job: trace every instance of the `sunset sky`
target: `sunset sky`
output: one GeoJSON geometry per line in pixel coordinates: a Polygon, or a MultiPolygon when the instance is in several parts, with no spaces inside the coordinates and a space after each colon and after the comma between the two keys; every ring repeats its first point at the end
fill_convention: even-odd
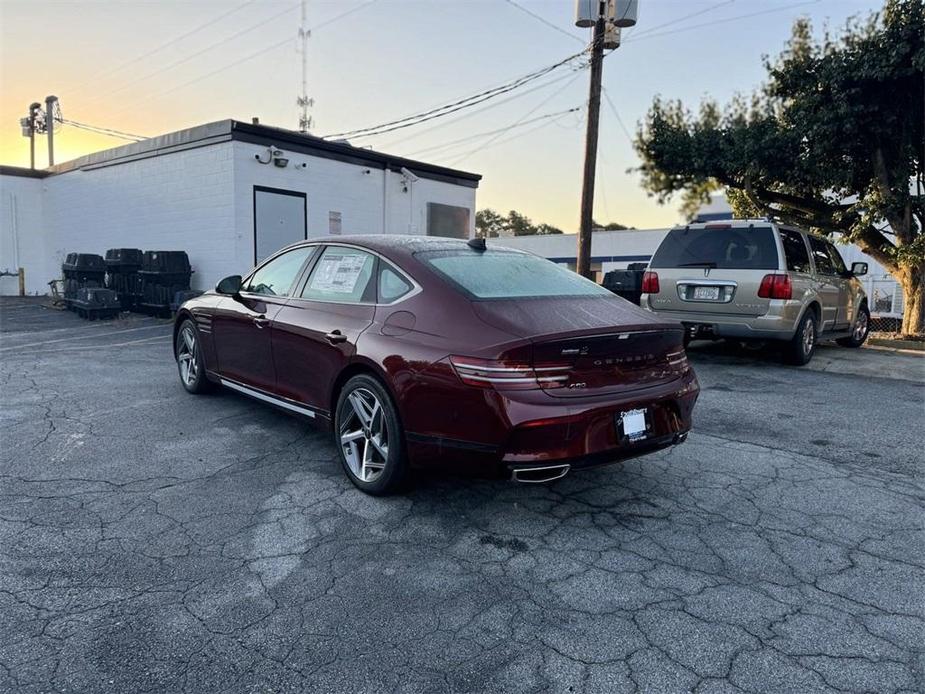
{"type": "MultiPolygon", "coordinates": [[[[0,164],[29,166],[28,139],[21,137],[19,123],[30,102],[58,95],[64,118],[149,137],[217,119],[258,117],[266,124],[297,128],[301,62],[297,50],[299,0],[44,2],[40,0],[1,0],[0,5],[0,164]]],[[[590,34],[573,26],[573,0],[432,0],[308,1],[308,26],[318,27],[309,40],[309,93],[315,100],[313,134],[323,135],[384,122],[474,94],[555,62],[582,49],[590,34]]],[[[695,106],[704,95],[724,101],[761,83],[763,54],[776,54],[783,46],[795,17],[809,15],[820,32],[825,22],[837,32],[848,17],[878,9],[879,3],[850,0],[640,0],[639,25],[624,34],[625,44],[604,61],[604,86],[625,128],[632,134],[656,93],[695,106]]],[[[382,136],[355,140],[354,144],[482,173],[477,206],[518,211],[573,232],[577,225],[584,128],[583,111],[525,122],[585,105],[589,73],[561,71],[510,95],[444,119],[382,136]]],[[[660,206],[644,194],[630,169],[639,165],[626,132],[606,99],[603,103],[595,219],[645,227],[664,226],[678,221],[676,205],[660,206]]],[[[56,134],[57,162],[125,142],[64,125],[56,134]]],[[[39,166],[47,163],[44,139],[36,149],[39,166]]]]}

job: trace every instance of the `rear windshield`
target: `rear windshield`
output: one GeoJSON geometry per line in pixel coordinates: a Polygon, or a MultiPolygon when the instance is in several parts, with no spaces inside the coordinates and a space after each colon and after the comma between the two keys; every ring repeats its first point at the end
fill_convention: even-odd
{"type": "Polygon", "coordinates": [[[773,232],[770,227],[753,227],[749,228],[719,228],[675,229],[670,231],[657,250],[650,263],[651,268],[705,267],[727,269],[778,269],[778,255],[773,232]]]}
{"type": "Polygon", "coordinates": [[[415,255],[472,299],[505,299],[535,297],[596,296],[613,296],[609,291],[569,270],[550,261],[528,254],[489,250],[482,252],[466,249],[422,252],[415,255]]]}

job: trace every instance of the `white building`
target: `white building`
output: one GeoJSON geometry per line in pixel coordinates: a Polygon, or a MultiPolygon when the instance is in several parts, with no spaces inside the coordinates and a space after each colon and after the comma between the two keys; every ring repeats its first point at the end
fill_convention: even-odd
{"type": "MultiPolygon", "coordinates": [[[[60,265],[68,251],[103,254],[110,248],[187,251],[194,270],[192,287],[204,290],[226,275],[243,273],[281,246],[306,238],[363,233],[409,233],[467,237],[474,233],[475,199],[479,175],[393,156],[292,131],[226,119],[115,148],[42,170],[0,167],[0,270],[24,269],[27,294],[46,294],[50,280],[60,277],[60,265]]],[[[0,295],[18,292],[16,277],[0,277],[0,295]]]]}

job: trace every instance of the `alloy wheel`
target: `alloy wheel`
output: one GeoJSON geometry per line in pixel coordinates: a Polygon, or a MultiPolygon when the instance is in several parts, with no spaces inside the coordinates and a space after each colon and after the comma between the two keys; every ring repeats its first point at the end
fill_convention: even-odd
{"type": "Polygon", "coordinates": [[[803,351],[805,355],[809,355],[812,351],[815,339],[815,326],[813,320],[807,320],[805,324],[802,336],[802,341],[803,351]]]}
{"type": "Polygon", "coordinates": [[[177,357],[181,378],[187,386],[192,387],[196,382],[198,375],[197,348],[198,349],[196,336],[191,326],[185,326],[181,332],[177,352],[177,357]]]}
{"type": "Polygon", "coordinates": [[[348,394],[343,406],[344,410],[339,432],[341,446],[350,471],[362,482],[372,482],[381,476],[388,461],[389,439],[388,427],[382,405],[377,396],[367,388],[357,388],[348,394]]]}
{"type": "Polygon", "coordinates": [[[852,337],[857,342],[862,342],[866,335],[868,328],[868,319],[866,311],[860,311],[857,318],[852,337]]]}

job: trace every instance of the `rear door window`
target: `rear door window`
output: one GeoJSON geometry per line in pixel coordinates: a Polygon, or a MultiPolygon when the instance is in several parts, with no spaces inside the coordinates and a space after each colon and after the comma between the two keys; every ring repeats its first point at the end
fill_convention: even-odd
{"type": "Polygon", "coordinates": [[[839,274],[843,274],[847,272],[847,269],[843,259],[835,246],[831,243],[826,243],[829,255],[835,267],[836,272],[839,274]]]}
{"type": "Polygon", "coordinates": [[[780,235],[784,251],[788,271],[807,273],[811,273],[811,266],[807,249],[803,236],[798,232],[788,229],[780,229],[780,235]]]}
{"type": "Polygon", "coordinates": [[[772,270],[778,268],[778,255],[772,227],[731,228],[706,228],[693,229],[672,229],[661,244],[650,262],[650,268],[669,268],[704,267],[726,269],[765,269],[772,270]]]}
{"type": "Polygon", "coordinates": [[[327,246],[312,271],[301,294],[303,299],[344,303],[373,303],[376,299],[376,283],[373,279],[375,272],[375,256],[362,250],[347,247],[327,246]]]}
{"type": "Polygon", "coordinates": [[[816,237],[809,237],[810,245],[817,273],[827,275],[833,275],[837,274],[835,264],[829,254],[826,242],[816,237]]]}

